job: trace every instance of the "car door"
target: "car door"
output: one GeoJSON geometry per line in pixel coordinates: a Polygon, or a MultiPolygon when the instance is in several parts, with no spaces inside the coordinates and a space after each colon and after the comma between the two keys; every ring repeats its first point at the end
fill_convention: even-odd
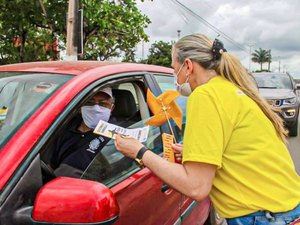
{"type": "MultiPolygon", "coordinates": [[[[166,188],[166,185],[159,179],[147,168],[140,168],[135,161],[124,156],[116,150],[113,139],[98,154],[82,176],[83,179],[95,180],[100,182],[111,188],[118,202],[120,209],[120,214],[118,219],[115,224],[130,225],[148,225],[175,224],[179,220],[180,211],[179,207],[182,195],[174,190],[166,188]],[[94,171],[102,171],[101,175],[94,171]]],[[[112,114],[120,126],[131,128],[139,128],[145,126],[144,122],[150,117],[150,113],[146,103],[145,97],[147,88],[157,91],[152,83],[147,81],[146,77],[136,75],[134,79],[124,78],[124,82],[119,79],[114,81],[110,81],[115,97],[115,108],[112,114]],[[131,113],[126,109],[129,104],[133,109],[131,113]],[[130,102],[131,98],[135,103],[130,102]]],[[[151,127],[150,125],[148,138],[145,145],[151,149],[158,155],[162,155],[162,141],[161,136],[162,132],[169,132],[163,127],[151,127]]]]}
{"type": "MultiPolygon", "coordinates": [[[[182,195],[179,207],[180,209],[180,224],[184,225],[184,224],[188,225],[193,224],[203,224],[208,217],[210,208],[210,202],[209,198],[207,198],[201,202],[197,202],[183,195],[182,195]]],[[[177,142],[179,143],[183,141],[183,137],[186,119],[186,107],[187,97],[181,96],[175,100],[181,109],[183,116],[183,122],[181,131],[174,122],[171,123],[176,137],[177,142]]],[[[158,74],[153,74],[153,78],[157,83],[162,92],[169,90],[174,90],[175,88],[174,76],[158,74]]]]}

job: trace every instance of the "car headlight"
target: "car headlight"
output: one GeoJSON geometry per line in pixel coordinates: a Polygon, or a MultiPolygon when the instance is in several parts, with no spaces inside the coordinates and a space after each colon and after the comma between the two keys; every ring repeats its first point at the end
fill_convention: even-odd
{"type": "Polygon", "coordinates": [[[294,98],[284,99],[283,101],[283,105],[292,105],[296,103],[297,99],[296,97],[292,97],[294,98]]]}

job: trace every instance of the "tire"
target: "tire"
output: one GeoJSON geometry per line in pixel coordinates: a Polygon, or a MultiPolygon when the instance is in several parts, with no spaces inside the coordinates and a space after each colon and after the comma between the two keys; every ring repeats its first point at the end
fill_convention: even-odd
{"type": "Polygon", "coordinates": [[[289,132],[289,136],[294,137],[296,137],[298,134],[298,121],[297,119],[296,123],[288,127],[289,132]]]}

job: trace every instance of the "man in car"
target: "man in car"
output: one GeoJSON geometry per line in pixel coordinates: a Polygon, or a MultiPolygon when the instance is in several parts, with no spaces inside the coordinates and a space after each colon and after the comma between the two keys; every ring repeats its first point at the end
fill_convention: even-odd
{"type": "Polygon", "coordinates": [[[110,119],[111,112],[114,107],[114,99],[112,93],[112,89],[108,87],[102,89],[98,92],[81,107],[81,117],[71,122],[71,123],[58,139],[54,153],[51,159],[50,165],[53,170],[55,175],[57,176],[80,177],[84,171],[97,154],[106,144],[110,139],[92,132],[100,120],[107,121],[113,123],[110,119]]]}

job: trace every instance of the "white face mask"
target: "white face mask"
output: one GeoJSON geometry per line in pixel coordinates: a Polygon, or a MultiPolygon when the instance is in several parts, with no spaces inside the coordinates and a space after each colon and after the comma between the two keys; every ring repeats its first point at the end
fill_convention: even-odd
{"type": "Polygon", "coordinates": [[[188,83],[189,77],[188,75],[186,80],[183,84],[179,85],[177,81],[178,79],[178,75],[182,69],[184,64],[185,63],[183,63],[180,68],[176,74],[174,74],[175,78],[175,81],[176,89],[181,95],[185,96],[189,96],[192,92],[190,84],[188,83]]]}
{"type": "Polygon", "coordinates": [[[100,120],[107,121],[109,120],[111,114],[111,110],[105,107],[103,107],[98,105],[95,105],[91,106],[82,106],[81,109],[82,116],[83,120],[87,127],[94,129],[97,125],[100,120]]]}

